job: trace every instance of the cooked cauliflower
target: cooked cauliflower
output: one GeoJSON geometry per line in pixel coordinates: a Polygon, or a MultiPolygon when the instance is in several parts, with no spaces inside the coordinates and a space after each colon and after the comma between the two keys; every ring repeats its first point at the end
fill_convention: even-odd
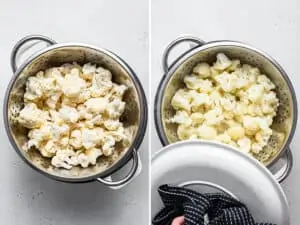
{"type": "Polygon", "coordinates": [[[217,55],[217,61],[211,66],[206,63],[199,63],[192,69],[192,74],[184,77],[185,88],[178,90],[173,97],[171,103],[176,112],[174,116],[166,120],[166,122],[178,124],[177,133],[180,140],[197,139],[206,139],[219,141],[236,147],[242,151],[251,154],[259,154],[267,144],[273,132],[270,127],[272,123],[278,107],[279,101],[274,91],[275,87],[273,83],[267,76],[260,73],[259,69],[246,64],[241,64],[240,60],[231,60],[222,52],[217,55]]]}
{"type": "Polygon", "coordinates": [[[112,155],[115,151],[115,145],[120,142],[124,147],[128,147],[132,140],[133,134],[120,121],[120,117],[125,109],[125,103],[122,99],[128,87],[122,84],[113,83],[111,72],[101,67],[88,63],[81,66],[75,63],[47,69],[46,71],[40,71],[34,76],[29,77],[26,86],[26,91],[24,95],[25,107],[19,112],[18,122],[23,126],[29,129],[28,136],[29,139],[23,147],[26,152],[32,148],[38,149],[43,157],[51,158],[51,162],[54,167],[58,167],[70,169],[74,166],[80,166],[85,168],[91,165],[95,165],[99,157],[112,155]]]}
{"type": "Polygon", "coordinates": [[[19,123],[23,126],[30,129],[34,128],[38,128],[43,125],[46,121],[50,119],[49,114],[47,111],[45,111],[38,109],[36,104],[34,103],[29,103],[25,105],[25,106],[20,112],[18,119],[19,123]]]}

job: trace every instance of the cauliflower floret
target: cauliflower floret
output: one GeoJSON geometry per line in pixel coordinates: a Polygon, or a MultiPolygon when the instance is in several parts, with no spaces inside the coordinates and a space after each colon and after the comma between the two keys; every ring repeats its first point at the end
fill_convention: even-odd
{"type": "Polygon", "coordinates": [[[66,148],[68,144],[68,138],[66,137],[64,138],[62,138],[59,143],[57,143],[52,140],[48,140],[46,144],[38,147],[41,153],[44,157],[53,157],[59,149],[64,148],[66,148]]]}
{"type": "Polygon", "coordinates": [[[51,109],[56,109],[57,103],[59,102],[61,95],[61,93],[57,93],[55,94],[54,94],[47,99],[46,101],[46,105],[51,109]]]}
{"type": "Polygon", "coordinates": [[[118,118],[121,116],[125,109],[125,102],[122,101],[118,99],[116,99],[114,100],[107,105],[106,109],[105,109],[108,116],[108,117],[113,119],[118,118]]]}
{"type": "Polygon", "coordinates": [[[191,118],[190,118],[188,113],[185,111],[176,111],[176,113],[169,121],[170,123],[174,123],[183,124],[190,125],[192,122],[191,118]]]}
{"type": "Polygon", "coordinates": [[[232,142],[231,137],[225,132],[226,133],[219,134],[216,138],[216,140],[220,141],[224,143],[229,144],[232,142]]]}
{"type": "Polygon", "coordinates": [[[50,118],[48,112],[44,111],[41,110],[37,108],[36,104],[32,103],[28,103],[30,104],[26,104],[24,108],[20,111],[18,119],[18,122],[23,126],[30,129],[34,128],[38,128],[48,120],[50,120],[50,118]]]}
{"type": "Polygon", "coordinates": [[[242,137],[244,138],[238,140],[237,143],[241,151],[246,152],[244,153],[249,153],[251,149],[251,140],[249,138],[245,137],[242,137]]]}
{"type": "Polygon", "coordinates": [[[211,92],[212,90],[212,83],[211,81],[206,79],[202,79],[195,75],[189,75],[191,76],[186,76],[184,77],[184,81],[186,85],[189,89],[196,90],[203,93],[211,92]]]}
{"type": "Polygon", "coordinates": [[[102,147],[103,154],[106,156],[110,156],[113,153],[115,144],[116,144],[116,142],[113,136],[111,135],[105,135],[104,138],[104,143],[102,147]]]}
{"type": "Polygon", "coordinates": [[[241,67],[240,60],[232,60],[231,63],[231,65],[225,69],[229,72],[233,72],[237,70],[241,67]]]}
{"type": "Polygon", "coordinates": [[[262,98],[262,102],[261,106],[262,112],[266,114],[270,114],[275,115],[278,107],[279,105],[279,101],[277,97],[276,96],[275,92],[272,91],[268,93],[263,95],[262,98]]]}
{"type": "Polygon", "coordinates": [[[108,119],[106,120],[105,120],[103,124],[104,126],[107,130],[113,131],[117,130],[121,125],[122,127],[122,123],[117,120],[108,119]]]}
{"type": "Polygon", "coordinates": [[[90,120],[87,120],[86,123],[87,127],[92,128],[96,126],[98,126],[104,124],[104,122],[103,118],[101,114],[100,114],[98,115],[97,115],[90,120]]]}
{"type": "MultiPolygon", "coordinates": [[[[193,112],[190,116],[191,121],[192,119],[192,123],[197,124],[201,124],[204,120],[204,115],[202,113],[196,112],[194,114],[193,112]]],[[[177,115],[178,110],[176,113],[177,115]]]]}
{"type": "Polygon", "coordinates": [[[91,93],[92,97],[99,97],[103,96],[109,92],[113,85],[111,80],[112,78],[111,72],[107,70],[100,67],[98,69],[97,67],[96,73],[93,77],[92,80],[91,93]]]}
{"type": "Polygon", "coordinates": [[[234,110],[236,107],[236,101],[235,96],[228,93],[226,93],[223,95],[225,96],[220,99],[220,103],[225,110],[230,111],[234,111],[234,110]]]}
{"type": "Polygon", "coordinates": [[[210,99],[213,105],[217,107],[220,106],[220,103],[222,96],[219,91],[216,90],[216,91],[211,92],[209,96],[210,99]]]}
{"type": "Polygon", "coordinates": [[[188,112],[191,110],[191,106],[190,101],[191,103],[191,96],[183,89],[181,89],[177,91],[173,97],[171,103],[172,107],[176,110],[180,110],[182,109],[188,112]]]}
{"type": "Polygon", "coordinates": [[[230,127],[227,129],[227,133],[231,138],[231,139],[235,140],[235,141],[244,137],[245,135],[245,131],[243,127],[241,126],[232,126],[234,127],[230,127]]]}
{"type": "Polygon", "coordinates": [[[197,137],[197,128],[191,126],[187,126],[184,124],[179,124],[178,126],[177,133],[178,137],[182,140],[192,139],[193,137],[197,137]]]}
{"type": "Polygon", "coordinates": [[[257,77],[257,82],[264,87],[265,90],[269,91],[275,88],[275,86],[268,77],[264,75],[261,75],[257,77]]]}
{"type": "Polygon", "coordinates": [[[234,74],[230,74],[226,72],[224,72],[220,74],[216,76],[215,75],[215,79],[222,89],[226,92],[231,92],[235,90],[236,88],[236,75],[234,74]]]}
{"type": "Polygon", "coordinates": [[[243,121],[243,125],[245,129],[245,133],[248,135],[252,135],[256,133],[260,128],[257,120],[256,117],[246,116],[244,116],[243,121]]]}
{"type": "Polygon", "coordinates": [[[70,73],[66,74],[64,78],[58,79],[58,84],[60,87],[65,96],[72,98],[77,97],[82,91],[86,86],[86,81],[79,77],[79,70],[75,68],[74,68],[72,69],[71,69],[70,73]]]}
{"type": "Polygon", "coordinates": [[[247,113],[251,116],[262,116],[262,114],[263,114],[261,109],[259,105],[255,104],[251,104],[247,106],[249,107],[248,108],[247,113]]]}
{"type": "Polygon", "coordinates": [[[103,113],[109,106],[109,102],[107,98],[103,98],[99,97],[100,98],[92,98],[86,101],[84,104],[85,105],[87,110],[92,113],[103,113]]]}
{"type": "Polygon", "coordinates": [[[59,125],[63,125],[62,124],[64,121],[61,117],[59,112],[58,112],[54,110],[50,109],[49,111],[51,119],[52,122],[59,125]]]}
{"type": "Polygon", "coordinates": [[[51,128],[52,137],[54,140],[58,140],[62,137],[65,136],[69,136],[70,127],[66,124],[59,125],[57,124],[49,124],[49,125],[51,128]]]}
{"type": "Polygon", "coordinates": [[[201,106],[205,105],[209,106],[211,103],[210,99],[208,95],[209,94],[203,93],[191,92],[192,101],[191,103],[192,111],[194,111],[194,112],[201,108],[201,106]]]}
{"type": "Polygon", "coordinates": [[[204,114],[205,123],[208,125],[216,125],[221,123],[224,119],[224,117],[222,113],[222,109],[217,107],[216,107],[212,109],[211,110],[204,114]]]}
{"type": "Polygon", "coordinates": [[[41,142],[48,140],[52,138],[52,133],[51,126],[48,125],[50,124],[46,124],[37,129],[31,129],[28,134],[28,137],[37,141],[38,143],[41,142]]]}
{"type": "Polygon", "coordinates": [[[105,138],[103,129],[101,128],[88,129],[84,128],[83,130],[82,128],[82,144],[85,149],[90,149],[94,147],[96,147],[96,145],[99,145],[103,139],[104,138],[105,138]]]}
{"type": "Polygon", "coordinates": [[[92,80],[93,77],[96,71],[96,65],[92,65],[91,63],[87,63],[83,65],[82,70],[83,73],[81,74],[82,78],[84,78],[86,80],[92,80]]]}
{"type": "Polygon", "coordinates": [[[121,85],[115,84],[113,84],[112,88],[110,92],[110,93],[113,98],[114,99],[118,99],[122,100],[123,96],[126,91],[127,89],[128,91],[128,87],[122,84],[121,85]]]}
{"type": "Polygon", "coordinates": [[[218,53],[216,57],[217,59],[218,60],[214,63],[213,67],[218,70],[224,70],[232,65],[232,61],[223,53],[218,53]]]}
{"type": "Polygon", "coordinates": [[[74,149],[80,149],[83,145],[82,134],[81,130],[77,129],[72,131],[70,136],[69,143],[74,149]]]}
{"type": "Polygon", "coordinates": [[[119,141],[125,140],[125,142],[130,141],[128,140],[132,138],[128,137],[126,133],[124,128],[121,126],[116,130],[112,131],[109,131],[106,133],[112,136],[113,136],[116,142],[121,142],[119,141]]]}
{"type": "Polygon", "coordinates": [[[212,140],[216,139],[217,135],[217,130],[213,127],[204,125],[200,125],[202,126],[198,127],[197,132],[198,130],[197,134],[199,137],[207,140],[212,140]]]}
{"type": "Polygon", "coordinates": [[[77,106],[77,110],[79,114],[79,119],[84,119],[89,120],[93,119],[93,114],[89,112],[87,108],[86,108],[84,104],[81,104],[77,106]]]}
{"type": "Polygon", "coordinates": [[[255,103],[256,102],[260,102],[263,94],[264,88],[263,86],[259,85],[253,85],[247,90],[248,98],[249,100],[255,103]]]}
{"type": "Polygon", "coordinates": [[[76,123],[78,121],[79,117],[79,115],[76,109],[68,106],[63,105],[60,109],[59,112],[61,118],[65,121],[71,123],[76,123]]]}
{"type": "Polygon", "coordinates": [[[253,143],[251,147],[251,150],[252,152],[257,154],[262,151],[264,145],[262,145],[258,143],[253,143]]]}
{"type": "Polygon", "coordinates": [[[79,164],[84,168],[88,167],[91,163],[91,165],[95,165],[98,157],[103,155],[101,149],[97,148],[87,149],[84,153],[80,153],[77,157],[77,160],[76,160],[78,164],[79,164]]]}
{"type": "Polygon", "coordinates": [[[211,72],[210,67],[208,63],[200,63],[196,65],[193,69],[193,73],[199,75],[201,77],[205,78],[210,76],[211,74],[211,72]]]}
{"type": "Polygon", "coordinates": [[[267,130],[257,132],[255,135],[255,138],[257,142],[263,146],[267,145],[268,142],[272,134],[272,130],[270,129],[265,129],[267,130]]]}
{"type": "Polygon", "coordinates": [[[45,77],[43,71],[41,71],[36,74],[36,76],[32,76],[28,78],[26,86],[26,91],[24,95],[24,98],[25,102],[31,101],[36,102],[40,99],[42,98],[49,97],[55,94],[59,91],[59,89],[56,84],[56,79],[51,77],[45,77]]]}
{"type": "Polygon", "coordinates": [[[71,169],[72,167],[73,160],[70,158],[75,155],[75,152],[71,149],[58,149],[55,156],[52,158],[51,163],[53,165],[58,168],[60,168],[71,169]]]}

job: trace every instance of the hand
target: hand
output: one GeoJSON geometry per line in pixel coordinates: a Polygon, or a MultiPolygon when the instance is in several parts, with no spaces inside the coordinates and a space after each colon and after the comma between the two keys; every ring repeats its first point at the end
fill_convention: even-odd
{"type": "Polygon", "coordinates": [[[172,223],[171,225],[183,225],[184,223],[184,217],[182,216],[175,218],[172,223]]]}

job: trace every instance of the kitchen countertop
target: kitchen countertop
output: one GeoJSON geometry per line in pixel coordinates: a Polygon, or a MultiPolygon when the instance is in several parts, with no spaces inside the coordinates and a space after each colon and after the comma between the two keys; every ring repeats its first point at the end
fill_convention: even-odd
{"type": "MultiPolygon", "coordinates": [[[[4,130],[2,115],[2,105],[1,103],[0,136],[1,149],[0,166],[0,224],[7,225],[93,225],[136,225],[147,224],[149,220],[148,215],[148,140],[147,135],[140,149],[143,166],[143,172],[131,184],[120,190],[112,190],[97,182],[82,184],[73,184],[61,183],[51,180],[36,172],[23,163],[10,145],[4,130]]],[[[0,99],[3,103],[5,90],[12,75],[10,64],[10,54],[14,44],[25,35],[34,34],[42,34],[53,38],[58,42],[83,42],[106,48],[116,53],[131,65],[138,75],[148,94],[148,2],[136,0],[123,1],[113,0],[60,1],[56,0],[48,1],[37,1],[33,0],[21,1],[14,0],[10,1],[0,0],[0,25],[1,29],[0,56],[1,65],[0,70],[0,99]]]]}
{"type": "MultiPolygon", "coordinates": [[[[300,49],[299,41],[300,29],[300,16],[299,12],[300,2],[296,0],[284,1],[276,1],[270,0],[260,1],[256,0],[250,1],[229,0],[225,1],[221,0],[205,0],[201,1],[195,0],[188,1],[174,0],[152,0],[152,23],[151,48],[152,53],[151,62],[152,73],[151,80],[151,106],[153,106],[153,102],[157,86],[162,76],[161,62],[163,50],[168,43],[180,35],[187,34],[196,36],[206,41],[215,40],[236,40],[248,43],[268,53],[276,59],[285,69],[291,80],[294,86],[297,96],[300,96],[300,77],[298,73],[300,49]]],[[[300,211],[300,194],[299,190],[300,182],[300,153],[297,148],[300,144],[300,136],[299,129],[297,129],[293,140],[290,146],[294,155],[294,167],[289,177],[284,181],[282,185],[288,199],[290,207],[291,223],[293,225],[300,224],[299,209],[300,211]]],[[[152,118],[151,123],[152,127],[151,132],[151,150],[153,153],[162,147],[156,134],[156,130],[152,118]]],[[[183,44],[174,51],[173,59],[190,46],[183,44]]]]}

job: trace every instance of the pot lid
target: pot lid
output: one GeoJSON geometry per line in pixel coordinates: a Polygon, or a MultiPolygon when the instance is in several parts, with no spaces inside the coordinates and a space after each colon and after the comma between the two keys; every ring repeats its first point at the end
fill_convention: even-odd
{"type": "Polygon", "coordinates": [[[167,184],[192,187],[195,190],[208,192],[207,186],[211,189],[209,192],[224,192],[236,198],[245,203],[257,222],[271,222],[280,225],[289,225],[288,203],[281,187],[270,172],[259,162],[246,154],[239,151],[227,145],[208,141],[194,140],[196,141],[186,141],[174,143],[163,148],[153,156],[151,170],[151,181],[152,207],[151,205],[152,218],[161,209],[162,203],[157,192],[159,186],[163,184],[167,184]]]}

